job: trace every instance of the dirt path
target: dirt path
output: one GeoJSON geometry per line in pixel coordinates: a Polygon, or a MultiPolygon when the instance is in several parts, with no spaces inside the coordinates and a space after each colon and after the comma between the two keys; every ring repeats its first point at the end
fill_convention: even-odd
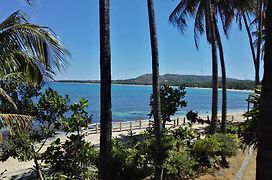
{"type": "Polygon", "coordinates": [[[238,171],[235,176],[235,180],[241,180],[246,169],[249,163],[249,162],[251,159],[253,155],[253,151],[254,151],[252,147],[250,147],[246,156],[242,163],[241,167],[240,168],[238,171]]]}

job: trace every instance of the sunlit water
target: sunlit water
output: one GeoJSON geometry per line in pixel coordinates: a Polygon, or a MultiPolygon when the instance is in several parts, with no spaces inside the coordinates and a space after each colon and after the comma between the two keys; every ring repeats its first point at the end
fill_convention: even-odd
{"type": "MultiPolygon", "coordinates": [[[[113,121],[123,121],[145,119],[149,119],[148,113],[150,112],[149,101],[150,95],[152,90],[151,86],[144,86],[122,85],[112,85],[112,109],[113,121]]],[[[46,84],[45,88],[49,86],[53,88],[58,91],[62,95],[68,94],[72,103],[81,97],[85,98],[89,101],[89,105],[88,112],[93,115],[93,122],[98,122],[100,118],[100,111],[99,113],[100,105],[100,88],[99,84],[66,83],[50,83],[46,84]]],[[[211,97],[212,91],[210,89],[186,88],[186,95],[185,99],[187,102],[187,107],[182,109],[176,113],[176,116],[184,116],[188,110],[193,110],[198,111],[202,115],[206,115],[210,114],[211,110],[211,97]]],[[[246,99],[251,92],[245,91],[228,91],[228,113],[235,113],[239,112],[246,111],[247,107],[246,99]]],[[[221,101],[221,90],[219,90],[219,97],[218,108],[220,113],[221,101]]]]}

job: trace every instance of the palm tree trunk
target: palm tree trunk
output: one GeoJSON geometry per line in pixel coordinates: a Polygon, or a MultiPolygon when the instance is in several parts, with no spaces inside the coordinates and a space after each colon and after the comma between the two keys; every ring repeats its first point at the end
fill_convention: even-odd
{"type": "Polygon", "coordinates": [[[253,39],[252,36],[248,22],[248,21],[245,14],[242,15],[243,19],[246,30],[249,40],[250,47],[251,51],[254,64],[255,74],[255,86],[256,86],[260,83],[259,70],[259,66],[260,66],[257,59],[255,52],[253,39]]]}
{"type": "MultiPolygon", "coordinates": [[[[226,128],[227,118],[226,119],[227,113],[227,98],[226,81],[226,71],[224,55],[223,47],[222,42],[221,40],[219,31],[216,23],[215,22],[215,27],[217,43],[219,48],[220,61],[222,77],[222,109],[221,126],[221,132],[224,133],[226,132],[226,128]]],[[[215,15],[214,17],[214,23],[215,21],[215,15]]]]}
{"type": "Polygon", "coordinates": [[[272,23],[271,25],[272,19],[272,1],[268,1],[266,13],[265,26],[266,31],[265,44],[264,67],[264,76],[262,82],[262,88],[260,106],[260,117],[258,125],[257,135],[259,143],[258,143],[256,175],[256,180],[268,180],[272,179],[272,145],[271,141],[272,137],[272,92],[272,50],[271,52],[272,46],[272,23]]]}
{"type": "Polygon", "coordinates": [[[206,5],[206,19],[208,27],[209,35],[208,40],[211,45],[212,49],[212,114],[210,128],[209,133],[211,134],[215,133],[216,129],[217,115],[218,107],[218,66],[217,53],[216,42],[214,22],[213,18],[214,10],[211,9],[211,1],[209,0],[207,0],[206,5]]]}
{"type": "Polygon", "coordinates": [[[264,1],[260,0],[258,2],[258,7],[257,11],[258,17],[258,31],[257,29],[258,35],[257,47],[256,62],[255,72],[256,76],[255,81],[256,85],[259,85],[260,84],[259,71],[260,67],[261,53],[261,47],[262,31],[263,20],[262,16],[263,6],[263,2],[264,1]]]}
{"type": "Polygon", "coordinates": [[[101,108],[100,121],[101,128],[100,135],[100,155],[99,174],[100,178],[104,180],[108,180],[112,179],[111,167],[112,165],[112,157],[111,150],[112,146],[111,142],[112,132],[112,123],[111,100],[111,59],[110,36],[110,0],[100,0],[99,5],[100,13],[99,11],[100,19],[100,76],[101,80],[100,85],[100,98],[101,96],[100,103],[101,108]]]}
{"type": "Polygon", "coordinates": [[[152,54],[152,78],[153,98],[154,98],[153,105],[154,127],[155,135],[157,143],[157,156],[156,161],[157,161],[155,169],[155,179],[161,179],[162,173],[161,164],[162,166],[162,161],[160,157],[160,149],[162,138],[162,133],[161,114],[160,95],[159,74],[159,63],[158,50],[157,37],[155,19],[154,7],[154,3],[153,0],[147,0],[148,10],[149,23],[150,33],[151,48],[152,54]]]}

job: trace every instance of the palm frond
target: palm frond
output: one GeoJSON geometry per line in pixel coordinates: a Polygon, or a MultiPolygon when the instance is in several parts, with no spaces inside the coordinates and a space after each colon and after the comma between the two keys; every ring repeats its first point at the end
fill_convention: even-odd
{"type": "Polygon", "coordinates": [[[205,5],[203,1],[202,0],[197,9],[197,10],[195,18],[194,29],[194,39],[196,48],[198,49],[198,44],[199,36],[203,34],[204,34],[205,30],[204,21],[205,13],[204,9],[205,5]]]}
{"type": "Polygon", "coordinates": [[[199,0],[181,0],[176,7],[172,12],[169,17],[169,22],[173,24],[176,27],[183,33],[187,26],[187,20],[190,16],[193,17],[195,16],[195,11],[199,4],[199,0]]]}
{"type": "Polygon", "coordinates": [[[16,110],[17,108],[17,107],[15,103],[10,96],[6,93],[4,89],[0,87],[0,96],[4,97],[11,105],[12,103],[12,105],[16,110]]]}
{"type": "Polygon", "coordinates": [[[31,126],[32,121],[34,117],[32,116],[23,115],[17,114],[0,114],[0,127],[4,127],[9,129],[11,131],[17,131],[19,132],[24,130],[28,130],[31,126]]]}
{"type": "Polygon", "coordinates": [[[32,66],[32,70],[41,70],[35,74],[42,73],[44,75],[39,77],[45,77],[49,75],[54,75],[56,71],[59,71],[66,68],[68,64],[68,60],[70,57],[70,53],[62,44],[59,40],[54,32],[49,28],[31,24],[28,21],[26,16],[22,12],[18,11],[7,18],[4,22],[0,24],[0,53],[6,56],[1,58],[1,62],[0,69],[5,70],[9,73],[17,72],[23,66],[16,66],[17,64],[21,65],[25,63],[27,59],[32,61],[32,65],[35,65],[36,65],[36,69],[32,66]]]}

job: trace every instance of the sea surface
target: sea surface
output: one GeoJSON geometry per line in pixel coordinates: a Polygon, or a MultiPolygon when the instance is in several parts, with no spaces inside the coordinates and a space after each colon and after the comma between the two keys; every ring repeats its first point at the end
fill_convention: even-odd
{"type": "MultiPolygon", "coordinates": [[[[149,101],[152,90],[151,86],[122,85],[112,85],[112,109],[113,121],[125,121],[145,119],[149,118],[148,114],[150,111],[149,101]]],[[[93,114],[93,122],[99,122],[100,116],[100,88],[99,84],[71,83],[67,83],[53,82],[45,85],[45,88],[50,87],[56,90],[62,95],[69,95],[71,102],[75,102],[81,97],[85,98],[89,101],[89,106],[87,110],[90,114],[93,114]]],[[[186,95],[184,99],[187,101],[187,107],[181,109],[176,113],[175,117],[182,117],[190,110],[198,111],[199,115],[205,116],[211,114],[211,97],[212,93],[211,89],[193,88],[186,88],[186,95]]],[[[232,113],[236,113],[245,112],[247,109],[247,103],[246,99],[251,92],[247,91],[229,90],[227,94],[228,96],[228,114],[232,113]]],[[[219,90],[219,99],[218,104],[219,114],[220,116],[221,102],[221,90],[219,90]]]]}

